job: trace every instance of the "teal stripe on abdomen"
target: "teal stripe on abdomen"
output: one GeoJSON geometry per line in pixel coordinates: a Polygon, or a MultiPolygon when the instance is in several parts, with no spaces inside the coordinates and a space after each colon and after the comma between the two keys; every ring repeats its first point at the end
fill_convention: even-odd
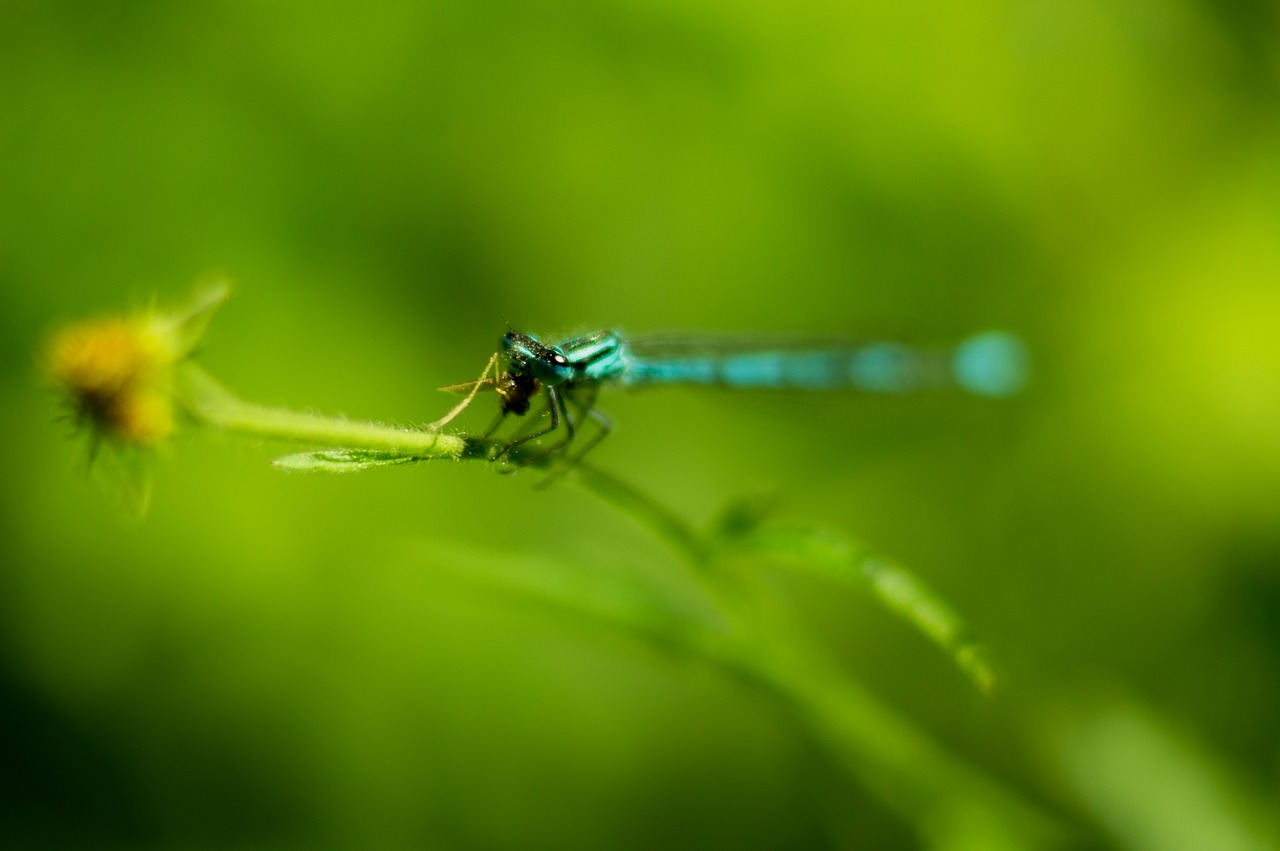
{"type": "Polygon", "coordinates": [[[756,351],[719,355],[696,355],[666,358],[631,358],[620,381],[625,385],[680,384],[720,385],[735,388],[827,390],[849,388],[875,393],[896,393],[953,387],[981,396],[1009,396],[1021,390],[1029,371],[1026,349],[1016,336],[998,330],[974,335],[952,349],[917,350],[899,343],[886,342],[835,350],[756,351]]]}
{"type": "Polygon", "coordinates": [[[899,392],[916,387],[920,355],[896,344],[877,344],[862,349],[835,352],[825,351],[754,352],[715,357],[696,357],[672,359],[634,360],[625,373],[623,383],[630,386],[675,383],[722,385],[734,388],[827,390],[852,387],[872,392],[899,392]]]}

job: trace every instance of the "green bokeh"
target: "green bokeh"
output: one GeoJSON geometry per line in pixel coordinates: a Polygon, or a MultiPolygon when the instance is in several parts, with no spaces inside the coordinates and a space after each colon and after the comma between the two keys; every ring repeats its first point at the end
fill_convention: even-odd
{"type": "MultiPolygon", "coordinates": [[[[1036,359],[1035,383],[1019,400],[739,394],[673,389],[603,399],[618,428],[594,459],[699,524],[762,486],[782,495],[782,514],[853,534],[910,567],[950,599],[1005,666],[1008,690],[984,701],[939,653],[868,600],[815,583],[780,583],[776,592],[838,650],[851,673],[913,722],[1054,813],[1079,847],[1244,848],[1251,814],[1280,811],[1280,127],[1280,27],[1263,2],[682,3],[591,0],[437,4],[7,2],[0,4],[0,376],[6,461],[0,578],[0,708],[7,737],[0,844],[27,847],[833,848],[976,847],[984,826],[907,824],[839,772],[780,706],[724,676],[494,593],[467,568],[484,562],[575,563],[663,576],[680,568],[659,542],[611,507],[568,485],[542,492],[474,465],[428,465],[343,477],[281,476],[265,463],[283,448],[189,433],[158,452],[152,513],[142,524],[122,520],[37,376],[34,351],[59,320],[178,299],[202,276],[229,274],[237,294],[211,328],[200,361],[249,400],[400,422],[433,420],[452,403],[433,388],[475,376],[507,324],[552,336],[596,328],[806,332],[945,343],[990,326],[1023,334],[1036,359]]],[[[461,423],[482,429],[489,407],[461,423]]]]}

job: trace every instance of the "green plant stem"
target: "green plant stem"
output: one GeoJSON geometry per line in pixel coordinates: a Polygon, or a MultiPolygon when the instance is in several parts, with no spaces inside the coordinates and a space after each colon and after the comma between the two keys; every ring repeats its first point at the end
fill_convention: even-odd
{"type": "Polygon", "coordinates": [[[710,550],[706,541],[679,517],[645,494],[614,477],[592,466],[579,462],[574,469],[572,478],[580,485],[611,503],[621,511],[638,519],[669,544],[696,568],[705,566],[710,550]]]}
{"type": "MultiPolygon", "coordinates": [[[[1028,847],[1043,847],[1055,832],[1048,817],[981,771],[969,766],[899,717],[847,677],[827,654],[790,625],[764,632],[751,602],[709,568],[713,542],[643,492],[589,465],[578,464],[569,477],[653,530],[693,567],[697,581],[716,615],[715,625],[677,622],[649,623],[642,617],[603,617],[608,623],[625,625],[665,647],[679,648],[774,695],[825,745],[843,767],[907,819],[940,818],[965,810],[979,811],[1009,825],[1028,847]]],[[[196,423],[228,432],[375,453],[369,458],[358,455],[327,460],[336,467],[449,458],[493,461],[501,447],[488,440],[317,415],[244,402],[190,361],[181,367],[175,389],[178,400],[196,423]]],[[[550,463],[536,457],[533,467],[550,463]]]]}
{"type": "Polygon", "coordinates": [[[422,429],[408,429],[382,424],[314,414],[249,403],[241,400],[193,362],[182,364],[177,377],[176,397],[191,418],[198,423],[229,432],[252,436],[301,442],[332,447],[377,450],[413,456],[420,459],[458,459],[466,448],[466,440],[460,436],[422,429]]]}
{"type": "MultiPolygon", "coordinates": [[[[644,523],[689,561],[699,574],[699,584],[727,629],[709,631],[690,625],[676,631],[687,652],[772,694],[794,712],[802,726],[823,742],[842,767],[910,821],[924,814],[941,820],[965,810],[979,811],[1005,824],[1032,848],[1052,844],[1057,828],[1045,814],[979,770],[968,765],[901,718],[848,678],[826,653],[789,624],[762,636],[749,602],[705,570],[712,547],[684,521],[641,492],[592,466],[579,464],[572,476],[579,484],[644,523]]],[[[664,646],[673,641],[671,624],[649,636],[664,646]]]]}
{"type": "Polygon", "coordinates": [[[721,663],[736,669],[792,708],[802,724],[850,774],[911,823],[933,823],[967,812],[981,813],[996,823],[1002,823],[1030,849],[1056,845],[1060,828],[1046,813],[981,770],[965,762],[932,739],[926,732],[910,724],[850,678],[830,659],[830,654],[795,632],[789,631],[752,643],[740,640],[725,648],[730,654],[721,663]]]}

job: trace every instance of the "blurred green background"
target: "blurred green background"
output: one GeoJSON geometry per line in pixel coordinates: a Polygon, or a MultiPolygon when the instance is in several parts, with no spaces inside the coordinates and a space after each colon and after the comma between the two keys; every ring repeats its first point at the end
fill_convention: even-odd
{"type": "MultiPolygon", "coordinates": [[[[189,433],[159,450],[151,516],[136,524],[117,513],[34,368],[38,342],[62,320],[181,298],[200,277],[225,272],[237,290],[208,335],[200,361],[248,400],[400,422],[429,421],[452,403],[433,388],[475,376],[507,324],[552,336],[588,329],[782,331],[946,342],[990,326],[1017,330],[1036,358],[1035,384],[1016,401],[737,394],[671,388],[602,400],[619,427],[593,459],[699,525],[761,487],[781,495],[781,515],[858,537],[910,567],[954,603],[1004,666],[1006,690],[982,699],[943,655],[867,599],[819,583],[780,583],[777,594],[837,651],[851,676],[947,747],[1052,814],[1068,848],[1269,848],[1280,791],[1280,14],[1265,0],[779,3],[562,0],[503,3],[4,2],[0,4],[0,386],[6,446],[0,586],[1,845],[18,848],[978,848],[963,828],[904,818],[843,773],[781,706],[708,666],[670,658],[626,636],[568,621],[477,580],[468,565],[497,561],[537,572],[565,564],[662,577],[682,569],[661,543],[619,511],[571,485],[534,492],[531,478],[442,463],[336,478],[279,475],[265,463],[283,447],[189,433]]],[[[487,400],[459,424],[483,429],[493,409],[487,400]]]]}

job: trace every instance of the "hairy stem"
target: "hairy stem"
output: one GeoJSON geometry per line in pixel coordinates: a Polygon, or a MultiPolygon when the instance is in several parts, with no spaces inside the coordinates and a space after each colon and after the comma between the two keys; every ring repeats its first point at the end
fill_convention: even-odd
{"type": "Polygon", "coordinates": [[[244,435],[295,441],[334,447],[377,450],[408,455],[423,459],[457,459],[466,450],[466,441],[460,436],[422,429],[408,429],[382,424],[314,414],[244,402],[195,364],[188,362],[182,365],[177,377],[176,397],[192,419],[207,426],[244,435]]]}

